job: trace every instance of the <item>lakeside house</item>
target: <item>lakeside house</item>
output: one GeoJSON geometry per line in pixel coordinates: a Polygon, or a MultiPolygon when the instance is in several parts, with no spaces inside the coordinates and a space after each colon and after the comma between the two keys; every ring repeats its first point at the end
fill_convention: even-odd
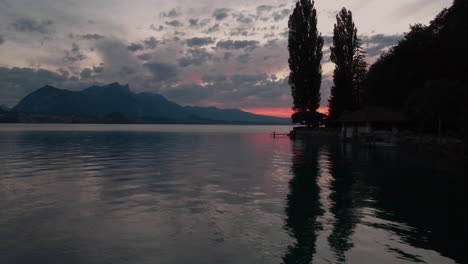
{"type": "Polygon", "coordinates": [[[341,135],[343,139],[348,140],[353,138],[362,136],[362,137],[376,133],[383,132],[391,132],[396,133],[407,126],[409,122],[409,120],[402,111],[397,109],[381,107],[365,107],[361,109],[353,112],[344,112],[335,122],[341,125],[341,135]]]}

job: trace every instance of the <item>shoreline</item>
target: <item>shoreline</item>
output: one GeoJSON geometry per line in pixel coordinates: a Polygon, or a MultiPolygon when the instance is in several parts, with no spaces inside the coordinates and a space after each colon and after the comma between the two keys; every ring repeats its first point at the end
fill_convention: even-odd
{"type": "Polygon", "coordinates": [[[311,139],[318,139],[322,140],[327,139],[334,139],[340,142],[344,142],[356,145],[370,147],[386,146],[389,147],[400,147],[406,149],[418,150],[420,152],[427,152],[436,153],[440,155],[454,158],[462,160],[468,160],[468,153],[466,153],[466,148],[464,140],[460,138],[445,136],[440,137],[430,134],[407,131],[396,133],[389,131],[380,131],[372,134],[373,136],[369,141],[369,137],[357,136],[350,140],[345,140],[340,136],[341,132],[336,129],[309,129],[301,127],[294,127],[290,134],[291,140],[304,138],[311,139]]]}

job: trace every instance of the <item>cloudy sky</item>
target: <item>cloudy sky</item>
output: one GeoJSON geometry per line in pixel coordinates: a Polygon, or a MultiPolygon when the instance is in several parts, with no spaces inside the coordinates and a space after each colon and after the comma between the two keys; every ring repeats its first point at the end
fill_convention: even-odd
{"type": "MultiPolygon", "coordinates": [[[[113,82],[128,83],[134,92],[149,91],[162,94],[171,100],[183,105],[215,106],[222,108],[239,108],[258,113],[288,115],[292,100],[287,82],[287,21],[295,2],[290,0],[224,0],[175,0],[171,1],[153,0],[0,0],[0,103],[12,107],[25,95],[47,84],[70,90],[80,90],[95,84],[104,84],[113,82]]],[[[451,4],[452,0],[316,0],[319,16],[318,27],[325,39],[323,70],[322,107],[327,105],[333,67],[329,60],[328,46],[331,38],[336,13],[344,6],[353,11],[354,19],[368,56],[367,60],[372,63],[379,54],[398,42],[404,32],[408,31],[410,24],[427,23],[443,8],[451,4]]]]}

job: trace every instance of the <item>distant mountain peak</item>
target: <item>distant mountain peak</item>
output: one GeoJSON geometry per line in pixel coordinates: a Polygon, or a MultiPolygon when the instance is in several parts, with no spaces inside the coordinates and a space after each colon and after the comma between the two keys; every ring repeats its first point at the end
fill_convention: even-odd
{"type": "Polygon", "coordinates": [[[83,91],[94,92],[101,92],[105,93],[112,92],[116,92],[131,93],[130,88],[128,84],[122,85],[120,83],[116,82],[101,86],[93,86],[86,89],[83,91]]]}
{"type": "Polygon", "coordinates": [[[5,112],[9,112],[11,109],[7,106],[3,104],[0,105],[0,110],[5,112]]]}
{"type": "Polygon", "coordinates": [[[285,124],[290,120],[276,117],[262,116],[244,112],[238,109],[219,109],[215,107],[184,107],[168,100],[163,96],[159,94],[146,92],[142,93],[135,93],[131,91],[128,84],[123,85],[117,82],[101,86],[93,86],[81,91],[71,91],[50,86],[45,86],[23,98],[13,109],[14,112],[31,113],[36,113],[50,115],[67,116],[79,116],[103,118],[113,113],[119,113],[129,120],[148,122],[165,122],[192,123],[196,122],[217,123],[227,122],[232,123],[266,123],[285,124]]]}
{"type": "Polygon", "coordinates": [[[127,84],[123,85],[118,82],[113,82],[115,83],[111,83],[103,86],[106,87],[121,88],[129,88],[129,85],[127,84]]]}
{"type": "Polygon", "coordinates": [[[37,91],[48,90],[61,90],[53,86],[50,85],[46,85],[44,86],[37,90],[37,91]]]}

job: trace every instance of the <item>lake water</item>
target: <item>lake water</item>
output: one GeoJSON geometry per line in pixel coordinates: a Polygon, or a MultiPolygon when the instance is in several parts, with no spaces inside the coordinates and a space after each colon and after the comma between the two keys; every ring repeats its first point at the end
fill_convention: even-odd
{"type": "Polygon", "coordinates": [[[292,128],[285,126],[112,125],[62,125],[0,124],[0,263],[345,263],[467,263],[466,218],[466,202],[461,181],[464,173],[450,162],[392,147],[361,148],[336,142],[292,140],[283,136],[272,138],[269,132],[287,132],[292,128]]]}

